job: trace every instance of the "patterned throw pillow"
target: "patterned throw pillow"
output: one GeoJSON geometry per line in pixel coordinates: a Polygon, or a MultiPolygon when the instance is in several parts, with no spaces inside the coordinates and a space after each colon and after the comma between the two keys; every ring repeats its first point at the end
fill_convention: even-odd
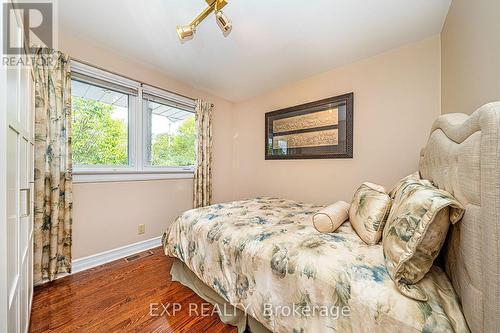
{"type": "Polygon", "coordinates": [[[362,240],[369,245],[377,244],[380,240],[383,228],[391,207],[391,200],[386,192],[384,187],[373,183],[365,182],[359,188],[354,195],[349,212],[349,219],[353,228],[362,240]]]}
{"type": "Polygon", "coordinates": [[[433,263],[445,241],[450,222],[455,223],[461,219],[464,213],[464,207],[447,192],[436,188],[428,180],[412,179],[406,179],[394,195],[393,205],[383,232],[383,248],[386,266],[390,276],[401,293],[415,300],[426,301],[428,296],[417,284],[431,268],[433,263]]]}
{"type": "Polygon", "coordinates": [[[432,183],[427,180],[422,180],[418,171],[415,172],[403,178],[390,190],[389,195],[393,200],[395,196],[395,195],[401,187],[408,183],[416,180],[420,180],[424,182],[428,182],[428,184],[432,185],[432,183]]]}

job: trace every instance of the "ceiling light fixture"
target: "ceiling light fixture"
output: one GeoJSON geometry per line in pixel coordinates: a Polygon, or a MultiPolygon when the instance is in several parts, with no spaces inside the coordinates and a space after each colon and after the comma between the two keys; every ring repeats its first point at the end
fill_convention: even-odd
{"type": "Polygon", "coordinates": [[[231,31],[232,27],[232,22],[227,18],[223,12],[219,10],[219,11],[216,12],[216,21],[218,25],[222,31],[224,36],[228,36],[231,31]]]}
{"type": "Polygon", "coordinates": [[[186,41],[193,38],[196,31],[196,27],[211,13],[215,11],[215,15],[216,21],[218,25],[222,31],[224,36],[228,36],[231,31],[232,27],[232,23],[225,15],[221,10],[228,2],[228,0],[205,0],[209,6],[205,10],[198,15],[192,22],[187,25],[181,26],[183,25],[177,26],[176,30],[178,36],[181,41],[186,41]]]}
{"type": "Polygon", "coordinates": [[[194,34],[196,31],[196,27],[187,25],[188,26],[177,26],[176,30],[178,35],[181,40],[188,40],[193,38],[194,34]]]}

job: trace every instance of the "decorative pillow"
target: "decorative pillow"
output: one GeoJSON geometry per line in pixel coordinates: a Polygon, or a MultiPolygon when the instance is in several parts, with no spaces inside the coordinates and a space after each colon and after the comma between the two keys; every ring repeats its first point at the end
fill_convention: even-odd
{"type": "Polygon", "coordinates": [[[428,180],[408,179],[396,191],[392,208],[383,233],[383,250],[387,269],[398,290],[404,295],[416,300],[427,301],[427,295],[417,284],[431,268],[445,240],[450,223],[456,223],[461,219],[464,213],[464,207],[447,192],[436,188],[428,180]]]}
{"type": "Polygon", "coordinates": [[[353,228],[362,240],[369,245],[373,245],[378,243],[382,235],[383,228],[391,207],[391,200],[386,192],[384,187],[373,183],[365,182],[359,188],[354,195],[349,212],[349,219],[353,228]]]}
{"type": "Polygon", "coordinates": [[[344,222],[348,219],[348,213],[350,204],[344,201],[339,201],[321,210],[314,214],[312,218],[314,227],[320,232],[327,233],[334,232],[344,222]]]}
{"type": "Polygon", "coordinates": [[[389,193],[389,196],[393,199],[398,190],[403,186],[409,182],[411,182],[415,180],[419,180],[427,182],[430,184],[433,184],[427,180],[421,180],[419,171],[414,172],[414,173],[407,176],[403,178],[393,187],[389,193]]]}

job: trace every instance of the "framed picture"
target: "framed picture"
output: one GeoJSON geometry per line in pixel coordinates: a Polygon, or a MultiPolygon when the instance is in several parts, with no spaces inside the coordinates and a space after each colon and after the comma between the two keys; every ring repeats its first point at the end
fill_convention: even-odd
{"type": "Polygon", "coordinates": [[[353,158],[353,92],[343,95],[271,112],[265,113],[265,160],[290,159],[353,158]]]}

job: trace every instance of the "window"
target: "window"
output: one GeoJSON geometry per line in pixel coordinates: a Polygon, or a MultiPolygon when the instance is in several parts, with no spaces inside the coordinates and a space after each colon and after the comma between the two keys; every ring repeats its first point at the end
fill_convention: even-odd
{"type": "Polygon", "coordinates": [[[195,105],[194,100],[150,86],[143,85],[137,82],[75,61],[72,65],[72,144],[75,181],[102,181],[144,179],[181,178],[191,177],[195,160],[195,128],[194,109],[195,105]]]}
{"type": "Polygon", "coordinates": [[[75,167],[104,166],[126,166],[130,165],[129,146],[129,109],[131,96],[105,87],[83,82],[77,79],[72,79],[72,149],[73,163],[75,167]]]}
{"type": "Polygon", "coordinates": [[[147,135],[146,139],[147,149],[147,156],[146,160],[149,166],[156,167],[184,167],[193,166],[195,161],[195,124],[194,113],[161,98],[148,94],[143,94],[143,101],[146,112],[147,135]]]}

